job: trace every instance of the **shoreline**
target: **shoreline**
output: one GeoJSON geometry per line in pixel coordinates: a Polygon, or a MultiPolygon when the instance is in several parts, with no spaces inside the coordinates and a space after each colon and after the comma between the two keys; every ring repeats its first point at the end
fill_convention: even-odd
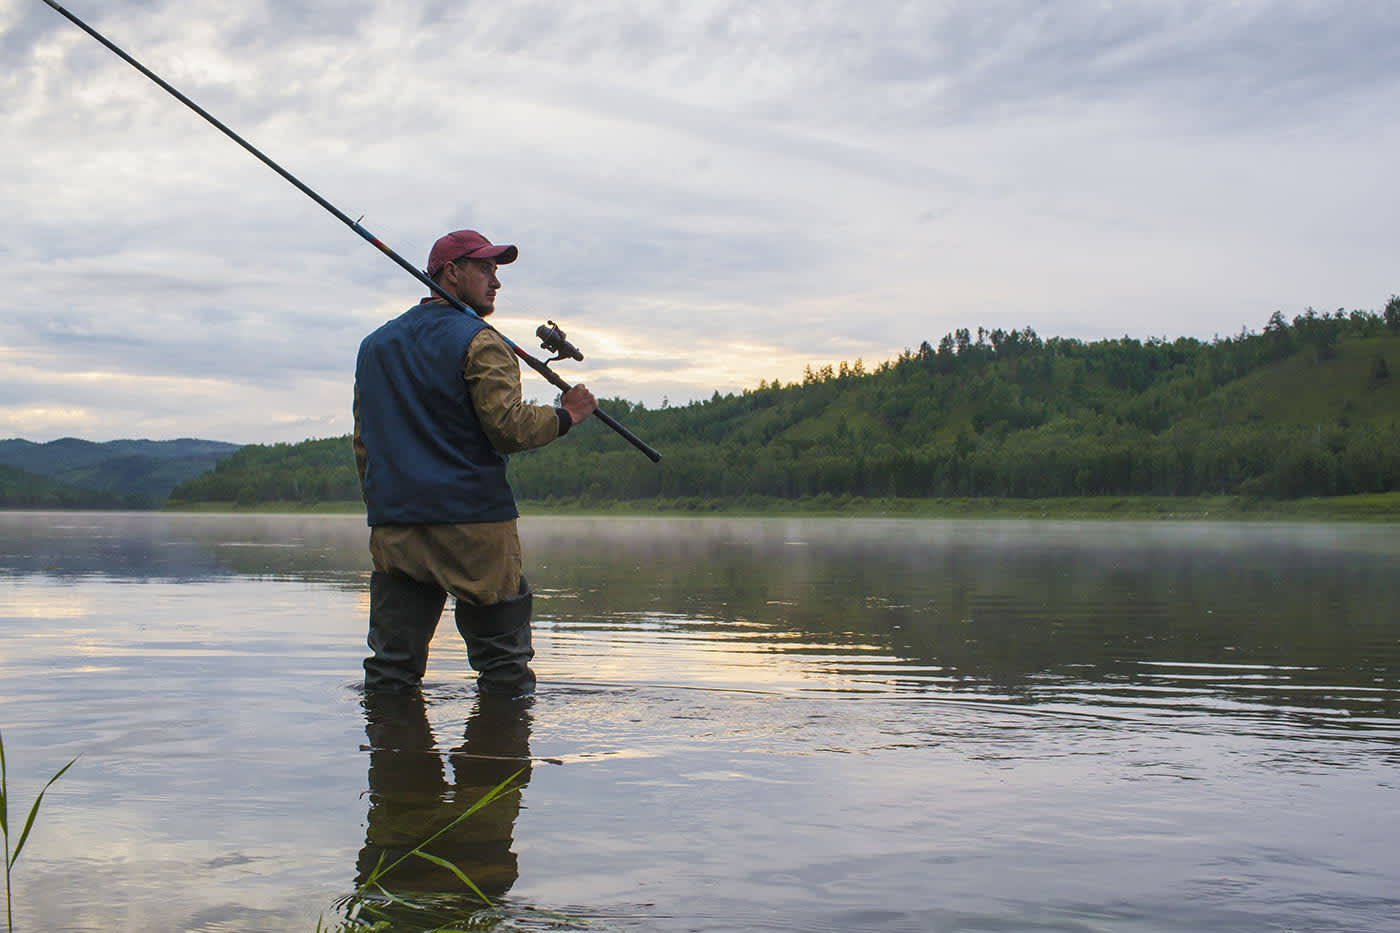
{"type": "MultiPolygon", "coordinates": [[[[563,500],[519,500],[521,515],[652,515],[754,517],[872,517],[954,519],[1234,521],[1400,522],[1400,492],[1286,500],[1271,500],[1232,496],[1176,497],[1114,496],[1040,499],[987,498],[879,499],[824,495],[801,500],[787,500],[740,497],[730,501],[682,498],[589,503],[563,500]]],[[[304,503],[285,501],[243,505],[230,502],[182,503],[163,507],[161,512],[267,514],[363,514],[362,502],[304,503]]]]}

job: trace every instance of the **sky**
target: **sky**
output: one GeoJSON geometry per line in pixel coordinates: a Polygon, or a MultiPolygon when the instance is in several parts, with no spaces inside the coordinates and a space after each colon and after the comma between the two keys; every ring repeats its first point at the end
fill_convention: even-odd
{"type": "MultiPolygon", "coordinates": [[[[586,359],[555,366],[602,397],[673,406],[859,358],[868,368],[959,328],[1033,328],[1042,338],[1211,338],[1261,330],[1272,311],[1379,309],[1400,289],[1400,5],[1390,0],[1333,2],[744,0],[445,3],[440,0],[67,0],[66,7],[208,110],[415,265],[440,234],[466,227],[520,248],[519,262],[503,268],[494,326],[531,350],[537,324],[556,320],[586,359]]],[[[292,442],[350,432],[354,356],[362,337],[424,296],[425,288],[339,221],[40,0],[0,0],[0,438],[202,438],[243,443],[292,442]]],[[[555,390],[526,369],[525,397],[547,403],[555,390]]]]}

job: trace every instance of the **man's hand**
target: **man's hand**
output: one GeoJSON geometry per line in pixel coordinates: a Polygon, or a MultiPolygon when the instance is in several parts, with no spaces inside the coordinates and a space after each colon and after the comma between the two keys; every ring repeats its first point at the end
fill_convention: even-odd
{"type": "Polygon", "coordinates": [[[568,412],[575,426],[586,419],[597,409],[597,403],[595,398],[585,385],[580,384],[574,386],[562,394],[560,406],[568,412]]]}

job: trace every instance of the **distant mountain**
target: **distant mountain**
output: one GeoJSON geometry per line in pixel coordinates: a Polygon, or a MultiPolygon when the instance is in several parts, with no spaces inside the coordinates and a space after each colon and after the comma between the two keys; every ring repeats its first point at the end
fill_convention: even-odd
{"type": "Polygon", "coordinates": [[[0,507],[95,507],[156,508],[163,504],[174,486],[214,469],[218,463],[240,449],[242,445],[198,439],[180,439],[167,441],[121,440],[101,443],[72,438],[66,438],[39,444],[23,439],[0,440],[0,466],[12,467],[23,474],[0,473],[0,507]]]}

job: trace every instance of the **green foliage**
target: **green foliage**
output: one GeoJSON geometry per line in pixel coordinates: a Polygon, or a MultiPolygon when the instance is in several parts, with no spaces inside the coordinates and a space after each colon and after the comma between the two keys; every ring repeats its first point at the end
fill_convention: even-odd
{"type": "Polygon", "coordinates": [[[349,437],[309,440],[298,444],[250,445],[219,462],[213,471],[176,486],[169,495],[171,505],[204,501],[220,501],[248,505],[268,501],[282,501],[306,503],[359,500],[360,492],[349,437]]]}
{"type": "MultiPolygon", "coordinates": [[[[819,497],[893,498],[1242,495],[1285,498],[1400,491],[1400,384],[1390,379],[1383,359],[1400,354],[1400,338],[1380,315],[1365,311],[1318,313],[1310,309],[1288,321],[1276,311],[1262,332],[1207,341],[1123,338],[1093,342],[1039,336],[1032,330],[960,330],[870,369],[863,362],[808,368],[800,385],[762,381],[757,388],[654,410],[620,399],[602,400],[603,408],[664,454],[660,465],[643,458],[595,420],[577,427],[564,442],[511,458],[510,480],[521,499],[590,505],[639,500],[789,500],[819,497]]],[[[308,489],[321,498],[359,499],[348,437],[297,445],[245,448],[206,477],[178,488],[173,501],[308,501],[308,489]]]]}
{"type": "Polygon", "coordinates": [[[1371,378],[1374,383],[1380,383],[1390,379],[1390,369],[1387,361],[1383,353],[1377,352],[1372,360],[1371,369],[1371,378]]]}
{"type": "Polygon", "coordinates": [[[10,841],[8,774],[4,751],[3,738],[0,736],[0,832],[4,839],[4,858],[7,928],[12,933],[14,928],[11,880],[12,872],[32,829],[45,793],[78,759],[73,759],[49,779],[35,799],[12,851],[10,841]]]}
{"type": "Polygon", "coordinates": [[[141,495],[127,495],[111,492],[81,488],[59,483],[14,467],[0,465],[0,508],[11,509],[125,509],[152,508],[159,505],[159,501],[153,502],[141,495]]]}

